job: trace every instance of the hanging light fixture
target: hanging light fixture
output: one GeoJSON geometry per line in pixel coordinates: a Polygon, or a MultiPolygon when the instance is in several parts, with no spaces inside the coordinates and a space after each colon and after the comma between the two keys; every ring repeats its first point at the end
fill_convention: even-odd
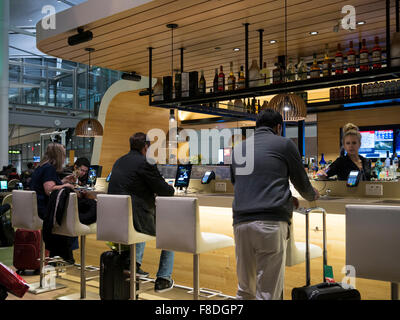
{"type": "MultiPolygon", "coordinates": [[[[272,99],[268,105],[268,108],[275,110],[281,114],[284,122],[291,121],[302,121],[306,119],[307,113],[307,107],[305,102],[299,95],[295,94],[279,94],[272,99]]],[[[288,52],[287,49],[287,0],[285,0],[285,51],[286,67],[287,65],[288,52]]]]}
{"type": "Polygon", "coordinates": [[[96,137],[103,136],[103,128],[101,124],[98,120],[91,118],[90,105],[90,98],[89,91],[91,86],[90,77],[89,71],[91,67],[91,52],[96,50],[93,48],[85,48],[85,51],[87,51],[89,56],[89,64],[87,68],[87,75],[88,83],[86,91],[86,104],[88,107],[89,113],[89,117],[81,120],[77,125],[75,129],[75,135],[81,137],[96,137]]]}

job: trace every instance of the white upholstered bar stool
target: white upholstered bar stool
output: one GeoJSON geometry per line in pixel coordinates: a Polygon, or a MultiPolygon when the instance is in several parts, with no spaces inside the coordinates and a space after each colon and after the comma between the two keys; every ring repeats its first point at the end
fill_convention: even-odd
{"type": "Polygon", "coordinates": [[[139,243],[154,240],[156,237],[137,232],[134,227],[133,222],[133,215],[131,199],[130,195],[115,195],[99,194],[97,197],[97,240],[109,241],[121,244],[130,245],[130,300],[136,300],[136,243],[139,243]]]}
{"type": "MultiPolygon", "coordinates": [[[[12,195],[12,207],[13,209],[11,219],[13,227],[23,229],[34,231],[42,229],[43,222],[38,215],[36,192],[34,191],[13,190],[12,195]]],[[[37,283],[30,284],[29,292],[31,293],[38,294],[64,288],[65,286],[57,283],[50,286],[44,285],[44,275],[43,271],[45,258],[45,249],[42,232],[41,234],[40,245],[40,281],[37,283]]]]}
{"type": "MultiPolygon", "coordinates": [[[[298,242],[294,240],[294,235],[293,218],[290,227],[290,236],[289,240],[287,244],[286,257],[286,266],[291,266],[305,262],[305,256],[306,242],[298,242]]],[[[310,259],[321,257],[323,252],[322,248],[316,245],[310,243],[310,259]]],[[[295,211],[293,214],[301,214],[295,211]]]]}
{"type": "Polygon", "coordinates": [[[233,238],[222,234],[200,232],[199,213],[198,199],[189,197],[156,197],[156,247],[160,249],[190,253],[193,254],[193,299],[198,301],[200,292],[199,283],[199,255],[202,253],[235,245],[233,238]]]}
{"type": "Polygon", "coordinates": [[[71,237],[80,237],[81,239],[80,247],[81,261],[80,293],[75,293],[57,298],[57,300],[76,300],[80,299],[93,300],[100,300],[99,296],[90,292],[86,292],[86,266],[85,262],[86,244],[86,235],[92,234],[96,234],[96,223],[89,225],[85,225],[80,222],[79,217],[77,194],[72,191],[69,195],[66,208],[62,220],[61,225],[55,224],[52,231],[55,234],[71,237]]]}

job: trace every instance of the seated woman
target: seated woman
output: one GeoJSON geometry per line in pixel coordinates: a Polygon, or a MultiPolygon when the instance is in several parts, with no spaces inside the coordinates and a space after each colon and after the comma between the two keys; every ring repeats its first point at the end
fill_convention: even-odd
{"type": "MultiPolygon", "coordinates": [[[[38,214],[41,219],[44,220],[46,216],[51,192],[67,187],[74,190],[74,185],[72,184],[73,178],[72,176],[68,176],[61,180],[56,173],[62,171],[66,155],[65,149],[63,145],[56,143],[50,143],[47,147],[46,152],[40,163],[33,173],[30,183],[30,189],[36,192],[38,214]]],[[[69,262],[73,262],[72,245],[75,239],[73,238],[57,235],[51,235],[49,241],[45,241],[46,247],[50,252],[50,256],[60,256],[65,260],[69,262]]]]}
{"type": "Polygon", "coordinates": [[[371,176],[371,164],[369,160],[359,155],[359,149],[361,145],[361,135],[358,129],[358,127],[351,123],[347,123],[343,128],[343,135],[342,142],[345,150],[348,154],[339,157],[327,168],[318,171],[317,174],[320,179],[322,179],[336,175],[338,176],[338,180],[347,180],[350,172],[354,170],[357,170],[361,172],[361,180],[370,180],[371,176]]]}

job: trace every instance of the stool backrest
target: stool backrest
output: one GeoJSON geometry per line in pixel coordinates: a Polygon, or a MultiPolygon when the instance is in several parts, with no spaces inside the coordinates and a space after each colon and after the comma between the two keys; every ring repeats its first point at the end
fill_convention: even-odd
{"type": "Polygon", "coordinates": [[[79,236],[89,233],[90,229],[89,227],[81,223],[79,219],[78,203],[77,198],[77,193],[71,192],[68,199],[64,214],[62,220],[60,227],[56,222],[52,229],[53,233],[72,237],[79,236]]]}
{"type": "Polygon", "coordinates": [[[197,253],[197,249],[200,242],[199,210],[197,198],[185,197],[156,197],[156,247],[164,249],[192,253],[197,253]]]}
{"type": "Polygon", "coordinates": [[[12,201],[13,213],[11,218],[12,224],[14,228],[19,228],[31,230],[38,230],[42,229],[43,221],[39,218],[37,208],[37,203],[36,192],[34,191],[13,190],[12,195],[12,201]]]}
{"type": "Polygon", "coordinates": [[[134,228],[133,223],[132,208],[131,197],[128,195],[117,195],[97,194],[97,240],[110,241],[125,244],[132,244],[137,233],[134,228]]]}
{"type": "Polygon", "coordinates": [[[400,241],[400,234],[399,230],[400,220],[400,206],[372,205],[346,205],[346,265],[350,265],[355,267],[356,277],[397,283],[400,282],[400,251],[398,248],[400,241]]]}

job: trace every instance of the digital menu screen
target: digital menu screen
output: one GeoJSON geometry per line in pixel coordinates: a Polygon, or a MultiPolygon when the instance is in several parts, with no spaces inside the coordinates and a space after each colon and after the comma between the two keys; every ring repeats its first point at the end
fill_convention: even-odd
{"type": "Polygon", "coordinates": [[[369,131],[360,131],[361,137],[362,137],[361,142],[361,146],[359,150],[359,154],[367,158],[387,158],[387,151],[389,151],[390,158],[393,154],[394,140],[394,130],[371,130],[369,131]]]}

